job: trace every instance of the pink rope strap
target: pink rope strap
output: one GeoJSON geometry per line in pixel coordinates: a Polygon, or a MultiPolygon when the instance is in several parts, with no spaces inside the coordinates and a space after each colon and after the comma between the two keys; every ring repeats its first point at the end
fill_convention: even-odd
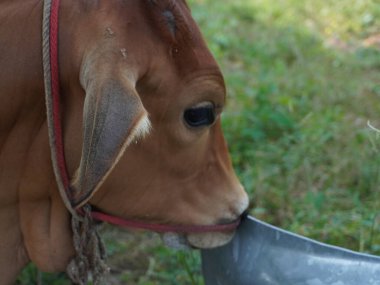
{"type": "Polygon", "coordinates": [[[59,12],[59,8],[60,0],[52,1],[51,13],[50,40],[50,48],[51,70],[51,83],[52,87],[53,109],[54,127],[57,161],[63,184],[66,190],[66,194],[71,197],[69,176],[67,171],[64,150],[63,143],[62,128],[61,119],[60,96],[59,70],[58,61],[58,34],[59,12]]]}
{"type": "Polygon", "coordinates": [[[43,64],[44,72],[45,96],[47,115],[47,120],[52,163],[59,191],[67,209],[70,211],[73,216],[77,216],[76,210],[72,207],[71,202],[72,193],[70,189],[70,181],[66,166],[63,143],[61,117],[60,94],[59,72],[58,53],[58,36],[59,10],[60,0],[45,0],[44,4],[42,34],[43,42],[43,64]]]}
{"type": "Polygon", "coordinates": [[[133,229],[140,229],[147,230],[160,233],[170,232],[183,233],[194,233],[217,232],[226,232],[235,230],[240,224],[240,219],[228,224],[214,225],[176,225],[154,224],[124,219],[93,210],[91,216],[96,220],[102,221],[111,224],[116,225],[123,228],[133,229]]]}

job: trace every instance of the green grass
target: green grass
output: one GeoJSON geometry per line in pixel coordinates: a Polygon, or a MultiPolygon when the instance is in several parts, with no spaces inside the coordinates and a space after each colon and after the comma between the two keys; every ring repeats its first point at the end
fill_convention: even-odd
{"type": "Polygon", "coordinates": [[[225,1],[220,13],[215,13],[212,24],[208,23],[209,11],[219,10],[215,1],[198,1],[209,8],[194,12],[201,26],[210,27],[204,29],[212,50],[221,64],[227,80],[230,106],[224,117],[224,127],[235,167],[251,198],[253,207],[252,214],[266,221],[322,241],[358,250],[379,253],[380,232],[380,169],[379,136],[368,128],[367,121],[380,124],[380,53],[379,48],[363,46],[366,39],[375,31],[379,31],[380,23],[375,21],[380,12],[380,4],[372,1],[310,1],[234,1],[225,1]]]}
{"type": "MultiPolygon", "coordinates": [[[[251,214],[263,220],[295,232],[329,243],[352,249],[380,255],[380,135],[368,128],[367,121],[371,121],[374,126],[380,127],[380,46],[368,46],[366,39],[380,32],[380,2],[376,0],[354,0],[350,1],[326,0],[321,1],[309,0],[190,0],[193,13],[224,73],[228,87],[228,107],[223,118],[225,134],[228,141],[235,169],[250,195],[252,206],[251,214]]],[[[200,258],[197,252],[178,252],[165,248],[153,234],[130,234],[109,228],[105,234],[110,254],[110,262],[113,268],[111,284],[149,285],[154,284],[182,284],[201,285],[200,258]]],[[[31,265],[23,273],[18,284],[36,284],[37,271],[31,265]]],[[[61,276],[41,274],[42,284],[68,284],[61,276]]]]}

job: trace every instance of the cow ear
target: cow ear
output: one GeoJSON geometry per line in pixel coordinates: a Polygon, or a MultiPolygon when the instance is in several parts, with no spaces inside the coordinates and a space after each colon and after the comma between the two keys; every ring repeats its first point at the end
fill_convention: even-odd
{"type": "Polygon", "coordinates": [[[72,182],[72,193],[71,202],[74,207],[79,207],[86,203],[99,188],[121,157],[129,144],[149,131],[149,119],[140,99],[132,83],[125,78],[118,80],[113,77],[110,79],[96,78],[89,80],[84,84],[86,95],[84,106],[83,123],[83,138],[82,155],[79,167],[72,182]]]}

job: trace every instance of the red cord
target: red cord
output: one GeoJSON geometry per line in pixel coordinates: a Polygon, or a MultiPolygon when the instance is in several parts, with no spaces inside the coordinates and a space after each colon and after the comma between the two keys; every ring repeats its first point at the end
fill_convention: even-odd
{"type": "Polygon", "coordinates": [[[70,191],[70,183],[69,176],[67,171],[64,151],[62,131],[61,115],[60,100],[60,93],[58,51],[59,10],[60,0],[52,0],[51,8],[50,23],[50,53],[51,75],[51,85],[53,101],[53,120],[55,136],[56,142],[55,140],[56,153],[57,157],[57,162],[62,181],[67,193],[68,197],[71,198],[72,194],[70,191]]]}
{"type": "Polygon", "coordinates": [[[155,232],[163,233],[167,232],[184,233],[194,233],[217,232],[226,232],[235,230],[240,224],[241,220],[239,219],[233,222],[233,223],[217,225],[174,225],[154,224],[124,219],[96,211],[92,211],[91,215],[93,219],[109,223],[124,228],[133,229],[138,229],[149,230],[155,232]]]}

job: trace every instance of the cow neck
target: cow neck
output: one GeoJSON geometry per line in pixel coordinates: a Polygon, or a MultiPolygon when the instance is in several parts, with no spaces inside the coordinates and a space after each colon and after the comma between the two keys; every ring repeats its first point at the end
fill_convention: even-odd
{"type": "MultiPolygon", "coordinates": [[[[60,0],[45,0],[43,24],[43,58],[45,89],[45,95],[49,136],[49,140],[53,167],[60,194],[67,208],[73,216],[79,219],[83,216],[84,212],[83,208],[76,208],[72,205],[73,191],[70,186],[70,180],[66,165],[63,140],[60,95],[58,51],[59,12],[60,0]]],[[[148,230],[158,232],[193,233],[216,232],[222,232],[235,230],[240,225],[240,219],[228,224],[216,225],[176,225],[156,224],[121,218],[96,210],[91,210],[90,216],[95,220],[106,222],[124,228],[131,228],[148,230]]]]}

